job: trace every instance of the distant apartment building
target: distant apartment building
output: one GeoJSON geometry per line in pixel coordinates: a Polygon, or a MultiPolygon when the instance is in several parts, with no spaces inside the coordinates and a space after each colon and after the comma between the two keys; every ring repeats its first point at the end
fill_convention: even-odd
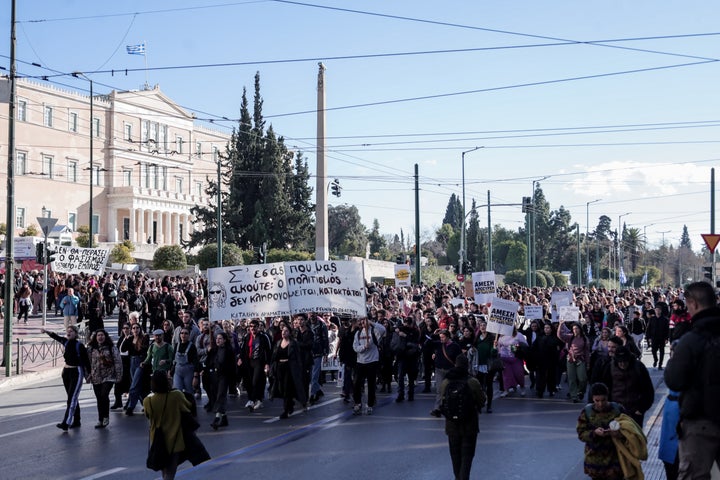
{"type": "MultiPolygon", "coordinates": [[[[187,238],[192,228],[190,209],[197,204],[206,205],[210,202],[205,193],[207,177],[216,178],[218,153],[224,151],[231,135],[196,125],[193,116],[162,93],[158,87],[135,91],[113,91],[108,94],[90,96],[49,84],[18,79],[16,92],[15,155],[14,181],[15,207],[14,218],[6,220],[7,188],[0,197],[0,217],[17,236],[31,224],[37,225],[36,217],[45,215],[58,219],[58,225],[65,225],[73,232],[90,222],[90,182],[92,182],[92,231],[98,244],[113,244],[128,240],[138,244],[174,245],[187,238]],[[90,134],[93,142],[92,166],[90,162],[90,134]],[[90,100],[94,114],[90,119],[90,100]]],[[[9,79],[0,77],[0,101],[3,105],[0,114],[0,177],[7,186],[9,79]]]]}

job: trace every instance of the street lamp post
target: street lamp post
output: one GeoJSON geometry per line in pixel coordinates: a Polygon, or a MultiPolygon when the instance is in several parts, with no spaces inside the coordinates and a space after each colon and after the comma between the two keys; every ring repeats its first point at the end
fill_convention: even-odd
{"type": "Polygon", "coordinates": [[[465,180],[465,154],[484,148],[482,145],[469,150],[463,151],[461,155],[462,161],[462,218],[461,233],[460,244],[458,273],[462,273],[465,260],[465,236],[466,222],[465,218],[466,212],[465,180]]]}
{"type": "Polygon", "coordinates": [[[537,267],[536,262],[536,231],[535,227],[536,223],[535,221],[536,217],[535,188],[536,184],[549,178],[549,176],[545,176],[532,182],[532,189],[530,209],[531,221],[531,242],[529,255],[530,263],[530,286],[534,287],[536,280],[535,272],[537,267]]]}
{"type": "MultiPolygon", "coordinates": [[[[587,262],[588,268],[590,264],[590,256],[589,251],[590,253],[589,236],[589,205],[595,203],[602,201],[602,199],[597,199],[592,201],[586,202],[586,235],[585,239],[586,243],[587,262]]],[[[587,286],[589,286],[590,281],[589,274],[589,267],[587,273],[586,271],[587,286]]]]}
{"type": "Polygon", "coordinates": [[[617,238],[618,242],[618,286],[619,286],[618,290],[621,290],[620,272],[622,268],[622,259],[623,261],[622,252],[623,252],[622,245],[622,225],[621,221],[623,217],[632,214],[629,212],[618,216],[618,234],[617,238]]]}
{"type": "Polygon", "coordinates": [[[49,211],[43,206],[42,212],[42,216],[36,218],[44,236],[43,253],[43,279],[42,322],[42,326],[46,326],[47,316],[47,308],[48,272],[48,237],[58,220],[58,219],[49,217],[49,211]]]}
{"type": "Polygon", "coordinates": [[[93,81],[88,76],[81,72],[77,71],[72,73],[72,76],[78,78],[82,77],[89,82],[90,87],[89,108],[90,106],[89,117],[89,150],[90,148],[89,159],[90,164],[89,169],[89,186],[90,190],[89,207],[89,224],[88,226],[89,248],[93,248],[93,198],[94,194],[93,190],[94,174],[95,174],[93,160],[94,149],[93,140],[94,134],[93,130],[94,128],[93,109],[94,105],[93,94],[93,81]]]}

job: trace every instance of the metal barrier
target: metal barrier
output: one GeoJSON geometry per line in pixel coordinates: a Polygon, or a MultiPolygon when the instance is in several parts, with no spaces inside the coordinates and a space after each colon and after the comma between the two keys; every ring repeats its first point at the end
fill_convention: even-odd
{"type": "Polygon", "coordinates": [[[30,365],[35,366],[50,363],[52,367],[56,367],[59,361],[63,356],[63,345],[56,341],[34,342],[26,345],[23,339],[18,338],[16,341],[16,346],[13,358],[13,365],[15,368],[15,376],[24,373],[25,365],[30,365]]]}

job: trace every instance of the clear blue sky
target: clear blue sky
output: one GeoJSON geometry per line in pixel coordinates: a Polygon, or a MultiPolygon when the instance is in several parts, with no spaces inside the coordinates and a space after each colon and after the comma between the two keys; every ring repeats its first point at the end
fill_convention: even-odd
{"type": "MultiPolygon", "coordinates": [[[[720,3],[703,1],[532,1],[494,2],[454,1],[327,1],[310,3],[269,1],[218,2],[193,0],[141,2],[18,0],[17,58],[19,75],[50,75],[50,81],[84,90],[86,83],[53,74],[83,70],[94,79],[97,92],[139,88],[146,80],[200,118],[237,118],[243,85],[252,93],[253,74],[260,70],[265,116],[291,148],[303,149],[314,173],[315,114],[293,114],[316,109],[317,61],[326,64],[328,176],[341,179],[343,196],[330,202],[356,205],[367,228],[378,218],[382,233],[414,234],[413,167],[420,165],[422,237],[430,237],[440,224],[451,193],[461,194],[461,152],[479,146],[485,147],[466,155],[466,190],[468,209],[473,198],[484,206],[489,189],[492,203],[518,203],[531,193],[531,181],[549,176],[540,183],[553,210],[563,205],[585,232],[587,202],[602,199],[590,206],[590,230],[602,214],[610,216],[614,229],[621,214],[626,225],[646,230],[650,248],[659,246],[663,238],[676,246],[685,223],[696,251],[702,243],[700,233],[710,233],[710,168],[720,166],[720,104],[717,91],[720,53],[720,3]],[[144,57],[127,55],[124,46],[146,42],[148,68],[188,66],[144,72],[144,57]]],[[[515,230],[524,223],[519,207],[493,207],[493,222],[515,230]]],[[[0,67],[9,66],[9,2],[3,2],[0,29],[0,67]]]]}

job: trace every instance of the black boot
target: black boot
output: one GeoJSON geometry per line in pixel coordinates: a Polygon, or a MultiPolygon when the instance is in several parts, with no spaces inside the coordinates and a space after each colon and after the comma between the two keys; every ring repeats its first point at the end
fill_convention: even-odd
{"type": "Polygon", "coordinates": [[[216,416],[210,426],[213,430],[217,430],[220,425],[220,422],[221,418],[217,416],[216,416]]]}
{"type": "Polygon", "coordinates": [[[226,427],[228,426],[228,422],[227,417],[225,414],[222,414],[219,425],[221,427],[226,427]]]}

